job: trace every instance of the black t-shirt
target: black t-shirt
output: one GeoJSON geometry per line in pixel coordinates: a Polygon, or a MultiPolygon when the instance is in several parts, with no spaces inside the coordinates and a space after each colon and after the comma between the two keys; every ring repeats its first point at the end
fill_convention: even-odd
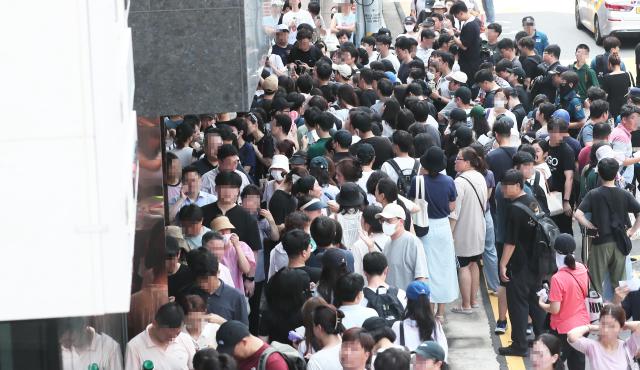
{"type": "Polygon", "coordinates": [[[289,55],[288,59],[288,63],[293,63],[298,60],[306,64],[311,67],[315,66],[315,63],[322,57],[322,53],[319,49],[312,45],[309,50],[305,52],[301,50],[297,47],[293,47],[289,55]]]}
{"type": "Polygon", "coordinates": [[[569,145],[563,142],[557,147],[550,146],[548,156],[546,161],[551,171],[550,191],[560,191],[564,194],[565,175],[563,171],[574,170],[575,166],[575,156],[573,151],[569,145]]]}
{"type": "Polygon", "coordinates": [[[376,92],[372,89],[367,89],[362,91],[359,97],[359,101],[361,106],[371,107],[378,100],[378,96],[376,92]]]}
{"type": "Polygon", "coordinates": [[[374,170],[378,170],[386,160],[395,157],[390,140],[388,138],[380,136],[375,136],[369,138],[360,140],[359,142],[351,146],[349,150],[351,154],[355,156],[357,152],[357,149],[361,143],[367,143],[373,146],[375,153],[375,160],[372,166],[374,170]]]}
{"type": "Polygon", "coordinates": [[[609,74],[603,77],[601,87],[607,94],[607,100],[609,103],[609,113],[611,117],[616,117],[619,115],[621,107],[625,104],[627,100],[626,95],[633,81],[629,73],[624,72],[619,74],[609,74]]]}
{"type": "Polygon", "coordinates": [[[321,272],[322,271],[320,268],[307,266],[302,266],[304,267],[297,267],[293,269],[301,270],[305,272],[306,272],[310,279],[310,281],[317,284],[320,278],[321,272]]]}
{"type": "Polygon", "coordinates": [[[515,199],[507,206],[506,219],[509,220],[506,226],[505,239],[505,244],[510,244],[515,245],[515,249],[508,266],[510,271],[517,271],[526,266],[530,268],[532,272],[535,272],[535,263],[529,263],[532,259],[535,240],[535,223],[527,213],[513,204],[516,202],[521,203],[535,212],[538,212],[538,203],[534,197],[526,193],[515,199]]]}
{"type": "Polygon", "coordinates": [[[512,157],[516,152],[516,148],[510,147],[499,147],[490,151],[487,155],[486,160],[490,170],[493,172],[496,184],[500,182],[507,170],[513,168],[513,162],[512,157]]]}
{"type": "MultiPolygon", "coordinates": [[[[275,154],[275,144],[273,136],[267,134],[255,143],[258,149],[264,158],[272,158],[275,154]]],[[[268,174],[268,167],[264,166],[262,162],[256,158],[255,179],[258,184],[260,179],[268,174]]]]}
{"type": "Polygon", "coordinates": [[[405,84],[407,83],[407,79],[409,76],[410,70],[409,63],[401,63],[397,75],[400,80],[405,84]]]}
{"type": "Polygon", "coordinates": [[[213,166],[206,158],[207,157],[204,157],[192,163],[200,175],[201,176],[202,176],[206,173],[216,168],[217,168],[217,166],[213,166]]]}
{"type": "Polygon", "coordinates": [[[194,282],[194,280],[190,270],[187,265],[181,264],[178,270],[172,275],[168,275],[168,288],[169,296],[175,297],[183,290],[194,282]]]}
{"type": "MultiPolygon", "coordinates": [[[[481,63],[481,52],[480,23],[479,19],[476,18],[471,21],[466,22],[462,27],[460,33],[460,40],[467,50],[460,49],[459,56],[459,62],[461,70],[466,73],[466,71],[476,71],[481,63]]],[[[469,76],[474,76],[472,75],[466,74],[469,76]]]]}
{"type": "Polygon", "coordinates": [[[268,208],[272,215],[277,226],[278,225],[283,224],[287,215],[295,211],[297,207],[297,200],[292,195],[287,193],[282,190],[278,189],[273,194],[269,202],[268,208]]]}
{"type": "Polygon", "coordinates": [[[244,209],[240,206],[236,205],[225,213],[224,214],[218,206],[218,202],[217,202],[202,206],[203,218],[203,225],[210,227],[211,221],[215,218],[222,215],[227,216],[235,228],[235,232],[241,241],[245,242],[253,251],[262,249],[262,245],[260,237],[260,233],[256,219],[244,209]]]}
{"type": "Polygon", "coordinates": [[[520,60],[522,67],[526,74],[526,77],[533,79],[541,73],[538,69],[538,64],[542,63],[542,59],[538,54],[519,59],[520,60]]]}
{"type": "Polygon", "coordinates": [[[293,47],[293,45],[289,44],[285,47],[281,47],[276,44],[275,43],[272,47],[272,54],[277,54],[281,59],[284,65],[288,64],[288,56],[293,47]]]}
{"type": "Polygon", "coordinates": [[[628,213],[637,214],[640,210],[640,204],[630,192],[614,187],[610,187],[600,186],[588,192],[585,196],[578,208],[585,213],[591,213],[591,222],[597,227],[599,236],[594,239],[594,243],[599,244],[613,240],[611,226],[613,219],[625,221],[626,226],[631,226],[628,217],[628,213]],[[614,216],[612,212],[616,213],[614,216]]]}
{"type": "Polygon", "coordinates": [[[352,159],[354,158],[348,151],[346,152],[335,152],[333,155],[333,160],[334,164],[337,164],[340,160],[349,158],[352,159]]]}

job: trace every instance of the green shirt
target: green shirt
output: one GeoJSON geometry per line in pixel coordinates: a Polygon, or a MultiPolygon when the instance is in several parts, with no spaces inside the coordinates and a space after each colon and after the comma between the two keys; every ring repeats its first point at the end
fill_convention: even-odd
{"type": "Polygon", "coordinates": [[[328,137],[326,138],[321,138],[309,147],[309,148],[307,152],[307,156],[309,161],[314,158],[319,156],[323,156],[326,152],[325,146],[326,142],[330,140],[332,138],[328,137]]]}
{"type": "Polygon", "coordinates": [[[581,68],[577,68],[575,62],[571,67],[578,75],[579,80],[576,89],[576,91],[581,100],[584,101],[587,97],[586,93],[589,88],[593,86],[599,87],[599,83],[595,71],[589,67],[589,65],[585,63],[581,68]]]}

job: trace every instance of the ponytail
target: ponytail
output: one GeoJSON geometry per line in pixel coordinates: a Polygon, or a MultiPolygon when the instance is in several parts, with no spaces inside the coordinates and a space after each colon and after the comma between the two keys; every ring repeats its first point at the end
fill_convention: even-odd
{"type": "Polygon", "coordinates": [[[576,269],[576,261],[574,256],[572,255],[574,254],[567,254],[564,259],[564,263],[569,269],[574,270],[576,269]]]}

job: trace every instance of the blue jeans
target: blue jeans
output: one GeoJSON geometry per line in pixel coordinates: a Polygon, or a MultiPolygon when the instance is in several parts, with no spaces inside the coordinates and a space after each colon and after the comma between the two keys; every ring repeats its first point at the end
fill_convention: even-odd
{"type": "Polygon", "coordinates": [[[499,283],[498,270],[498,261],[495,243],[495,235],[492,216],[488,210],[485,214],[486,231],[485,238],[485,249],[483,255],[484,269],[484,273],[488,288],[495,292],[497,292],[500,285],[499,283]]]}
{"type": "Polygon", "coordinates": [[[493,0],[482,0],[482,4],[487,18],[486,23],[491,23],[495,22],[495,10],[493,2],[493,0]]]}

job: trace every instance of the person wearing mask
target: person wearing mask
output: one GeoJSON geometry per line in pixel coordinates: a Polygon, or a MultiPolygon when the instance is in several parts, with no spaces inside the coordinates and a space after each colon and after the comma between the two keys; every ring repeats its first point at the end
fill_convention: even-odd
{"type": "Polygon", "coordinates": [[[592,247],[587,260],[593,283],[593,288],[601,294],[603,291],[602,282],[607,274],[614,289],[618,286],[618,282],[625,279],[625,256],[629,254],[615,235],[614,227],[622,227],[626,232],[627,236],[633,235],[640,227],[640,204],[631,193],[617,187],[615,181],[619,167],[619,161],[613,158],[604,158],[598,162],[598,174],[602,181],[601,186],[588,192],[576,211],[575,217],[582,227],[596,230],[597,235],[592,242],[592,247]],[[632,227],[627,230],[630,224],[627,214],[632,213],[636,216],[636,220],[632,227]],[[590,221],[584,214],[591,213],[590,221]]]}
{"type": "Polygon", "coordinates": [[[196,350],[193,341],[189,335],[181,331],[185,318],[184,312],[176,302],[169,302],[157,309],[153,322],[142,332],[129,341],[127,345],[125,359],[125,369],[129,370],[142,369],[144,363],[148,361],[161,367],[176,369],[187,369],[192,368],[192,363],[196,350]]]}
{"type": "Polygon", "coordinates": [[[273,160],[269,169],[272,180],[268,181],[264,187],[263,200],[265,204],[269,204],[271,198],[277,189],[281,187],[286,177],[290,170],[289,165],[289,160],[286,156],[279,154],[273,156],[273,160]]]}
{"type": "Polygon", "coordinates": [[[345,328],[342,322],[345,316],[342,312],[331,305],[322,305],[315,308],[312,315],[313,325],[313,334],[319,345],[319,350],[310,356],[307,366],[307,370],[328,370],[341,369],[339,357],[342,340],[340,335],[344,333],[345,328]]]}
{"type": "Polygon", "coordinates": [[[629,368],[634,356],[640,348],[640,322],[636,321],[632,321],[626,322],[625,310],[620,306],[606,304],[600,311],[599,325],[587,325],[579,326],[571,330],[567,335],[568,342],[576,350],[583,353],[588,360],[591,368],[604,369],[625,369],[629,368]],[[622,330],[628,330],[632,334],[624,341],[618,338],[622,330]],[[597,333],[598,339],[592,339],[585,336],[590,333],[597,333]]]}
{"type": "Polygon", "coordinates": [[[250,247],[245,243],[240,241],[239,237],[235,232],[235,227],[226,216],[217,216],[211,223],[212,228],[223,237],[224,245],[224,254],[221,262],[229,268],[235,285],[240,291],[245,293],[250,297],[253,292],[256,263],[254,254],[250,247]]]}
{"type": "Polygon", "coordinates": [[[261,339],[251,334],[247,325],[238,321],[232,320],[223,323],[217,332],[218,352],[232,356],[237,361],[237,370],[244,370],[257,369],[260,362],[264,362],[264,370],[288,370],[287,362],[283,356],[261,339]]]}
{"type": "Polygon", "coordinates": [[[575,137],[579,130],[585,124],[585,113],[583,107],[582,101],[578,96],[576,89],[580,78],[576,72],[569,70],[560,74],[560,83],[556,95],[556,105],[562,109],[566,110],[569,114],[569,127],[573,135],[575,137]]]}
{"type": "Polygon", "coordinates": [[[545,333],[537,337],[533,344],[531,352],[531,363],[534,370],[555,370],[559,367],[557,365],[560,361],[562,345],[562,341],[555,336],[554,335],[545,333]]]}
{"type": "Polygon", "coordinates": [[[374,343],[374,339],[365,331],[361,328],[351,328],[343,333],[342,338],[342,342],[339,356],[341,365],[344,370],[368,370],[370,365],[374,343]]]}
{"type": "Polygon", "coordinates": [[[458,280],[461,297],[461,306],[453,307],[451,311],[455,313],[472,314],[474,308],[478,306],[476,298],[479,287],[479,262],[484,251],[485,237],[485,213],[488,191],[485,178],[480,172],[484,172],[486,165],[473,148],[464,148],[457,155],[455,161],[455,171],[459,174],[454,181],[457,194],[455,208],[449,216],[457,259],[459,265],[458,280]]]}
{"type": "Polygon", "coordinates": [[[526,357],[528,353],[527,333],[528,317],[531,317],[534,331],[537,336],[542,332],[546,313],[538,306],[538,300],[536,294],[539,282],[537,281],[538,267],[538,262],[533,259],[535,243],[535,224],[531,219],[530,212],[537,213],[540,208],[535,198],[524,191],[524,177],[521,171],[512,169],[507,171],[501,182],[504,197],[512,202],[507,209],[506,219],[510,221],[506,226],[503,249],[500,264],[500,278],[506,285],[507,304],[512,323],[511,345],[499,348],[499,354],[505,356],[517,356],[526,357]]]}
{"type": "Polygon", "coordinates": [[[404,314],[402,320],[397,321],[391,326],[396,336],[395,344],[405,347],[411,351],[415,351],[423,341],[432,340],[438,343],[443,349],[445,353],[445,357],[448,350],[447,340],[444,333],[441,322],[434,317],[431,307],[429,286],[423,282],[419,281],[414,281],[406,288],[407,300],[407,306],[404,314]]]}
{"type": "Polygon", "coordinates": [[[453,179],[441,173],[446,164],[443,150],[437,147],[432,147],[419,159],[422,166],[421,175],[424,186],[419,190],[417,185],[418,179],[413,180],[409,197],[413,200],[419,198],[427,201],[429,218],[429,232],[421,238],[427,260],[431,263],[430,275],[431,301],[437,305],[436,315],[443,322],[445,310],[445,304],[452,302],[458,297],[457,291],[458,283],[455,259],[455,249],[449,219],[450,213],[455,211],[457,192],[453,179]]]}
{"type": "Polygon", "coordinates": [[[582,264],[576,261],[573,254],[576,248],[575,241],[571,235],[561,233],[555,240],[554,247],[556,254],[556,262],[558,266],[558,272],[553,275],[551,279],[548,301],[542,295],[539,300],[540,307],[550,314],[550,327],[563,343],[562,357],[559,361],[563,363],[566,359],[569,370],[583,370],[585,366],[584,355],[570,346],[566,340],[567,334],[570,330],[576,327],[590,324],[589,314],[584,303],[585,298],[588,294],[589,276],[586,267],[582,264]]]}
{"type": "MultiPolygon", "coordinates": [[[[397,204],[393,203],[389,203],[383,208],[382,212],[377,214],[376,218],[382,221],[382,225],[383,233],[391,238],[391,241],[383,248],[383,252],[389,264],[389,273],[386,281],[393,286],[408,286],[411,281],[418,280],[426,280],[428,277],[428,270],[426,258],[422,244],[416,236],[404,229],[404,222],[406,215],[405,210],[397,204]]],[[[375,246],[374,242],[371,238],[361,235],[362,238],[369,247],[370,251],[375,246]]]]}
{"type": "Polygon", "coordinates": [[[378,180],[375,190],[375,196],[377,203],[381,205],[383,208],[390,204],[397,204],[404,210],[405,214],[403,225],[407,231],[413,231],[413,224],[411,221],[410,209],[414,206],[412,202],[398,194],[398,188],[397,183],[392,181],[385,172],[386,176],[378,180]],[[408,204],[411,208],[406,209],[408,204]]]}

